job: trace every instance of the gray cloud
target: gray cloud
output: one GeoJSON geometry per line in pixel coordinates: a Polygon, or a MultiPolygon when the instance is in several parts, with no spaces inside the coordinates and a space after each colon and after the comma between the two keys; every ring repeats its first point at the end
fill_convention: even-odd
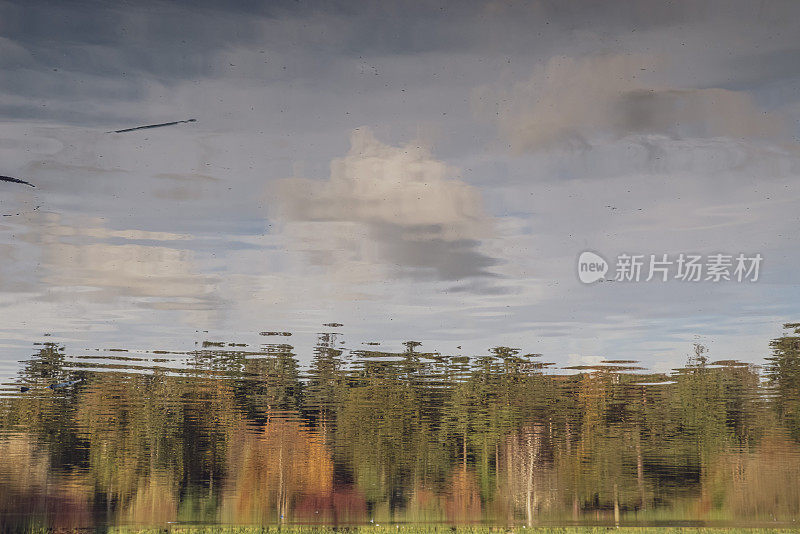
{"type": "Polygon", "coordinates": [[[673,138],[704,138],[725,137],[755,140],[787,136],[789,129],[781,118],[758,108],[747,93],[716,88],[678,89],[664,86],[647,73],[661,66],[663,60],[651,56],[607,55],[577,58],[556,57],[537,69],[529,80],[515,84],[510,90],[483,89],[476,92],[477,107],[484,112],[494,109],[499,129],[516,152],[566,148],[581,148],[616,140],[633,135],[661,135],[673,138]]]}

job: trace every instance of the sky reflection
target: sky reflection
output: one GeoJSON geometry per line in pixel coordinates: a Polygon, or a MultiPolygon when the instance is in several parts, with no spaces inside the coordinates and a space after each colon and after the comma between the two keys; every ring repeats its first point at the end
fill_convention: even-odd
{"type": "Polygon", "coordinates": [[[680,365],[695,340],[709,344],[715,357],[757,361],[769,352],[765,342],[798,313],[800,211],[798,126],[798,6],[788,1],[768,4],[620,2],[602,9],[587,1],[519,6],[508,3],[338,5],[271,2],[268,7],[153,2],[131,6],[5,2],[0,6],[0,174],[30,180],[35,188],[0,181],[0,374],[9,375],[44,333],[75,346],[180,346],[202,329],[226,339],[249,338],[264,330],[291,330],[310,347],[322,322],[341,321],[355,342],[378,340],[395,349],[407,339],[422,340],[427,350],[481,353],[498,344],[521,347],[563,364],[589,364],[607,358],[635,359],[658,371],[680,365]],[[577,280],[575,260],[584,249],[604,254],[761,253],[765,259],[761,278],[756,284],[656,283],[583,285],[577,280]],[[108,131],[193,118],[198,122],[120,133],[108,131]]]}

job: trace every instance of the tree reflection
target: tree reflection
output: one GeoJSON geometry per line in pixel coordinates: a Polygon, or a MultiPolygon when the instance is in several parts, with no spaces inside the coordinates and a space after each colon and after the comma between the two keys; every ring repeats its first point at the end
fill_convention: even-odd
{"type": "Polygon", "coordinates": [[[407,342],[403,352],[342,351],[334,334],[321,334],[307,373],[303,373],[291,345],[266,345],[256,351],[212,343],[176,358],[120,356],[74,357],[55,344],[44,344],[19,372],[19,392],[0,401],[0,527],[40,525],[57,528],[110,523],[161,524],[175,520],[248,524],[306,523],[339,524],[398,521],[475,522],[534,525],[541,522],[644,523],[657,520],[764,519],[790,521],[800,517],[800,497],[796,482],[800,474],[800,335],[800,324],[788,324],[793,332],[773,341],[763,383],[757,367],[728,360],[711,362],[705,349],[696,347],[686,366],[668,375],[648,373],[631,362],[615,361],[574,369],[574,374],[545,373],[539,356],[508,347],[494,347],[487,355],[469,358],[421,352],[419,342],[407,342]]]}

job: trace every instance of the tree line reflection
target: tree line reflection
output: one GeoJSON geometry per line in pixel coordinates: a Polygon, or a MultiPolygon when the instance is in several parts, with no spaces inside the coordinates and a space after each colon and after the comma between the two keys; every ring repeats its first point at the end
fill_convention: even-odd
{"type": "Polygon", "coordinates": [[[394,522],[424,522],[514,524],[654,524],[679,521],[793,522],[800,513],[800,324],[786,324],[787,333],[774,341],[765,368],[734,361],[711,362],[700,345],[685,366],[667,375],[650,373],[631,362],[615,360],[558,374],[540,356],[501,346],[482,357],[455,357],[421,351],[419,342],[406,342],[404,352],[342,351],[334,334],[321,334],[310,366],[303,371],[290,344],[273,344],[251,352],[239,345],[208,344],[179,358],[157,351],[144,359],[119,353],[102,358],[70,357],[58,344],[43,343],[0,402],[0,528],[39,525],[58,528],[112,523],[161,524],[171,521],[249,524],[314,523],[333,525],[394,522]]]}

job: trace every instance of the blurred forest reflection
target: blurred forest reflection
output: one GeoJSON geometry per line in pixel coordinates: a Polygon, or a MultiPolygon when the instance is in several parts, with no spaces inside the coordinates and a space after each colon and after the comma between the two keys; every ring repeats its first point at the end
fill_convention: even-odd
{"type": "Polygon", "coordinates": [[[420,352],[418,342],[408,342],[401,354],[365,350],[343,353],[334,334],[321,334],[310,367],[302,370],[290,345],[272,344],[253,351],[239,345],[212,343],[182,355],[156,350],[143,357],[119,351],[103,356],[69,356],[63,347],[47,342],[23,366],[15,383],[6,385],[0,403],[0,527],[6,529],[29,526],[70,527],[110,524],[162,524],[172,521],[239,524],[315,523],[329,525],[395,522],[534,524],[792,523],[800,514],[800,324],[786,324],[787,334],[774,341],[765,368],[734,361],[710,362],[699,344],[685,366],[668,375],[649,373],[634,362],[617,360],[557,373],[537,355],[499,346],[486,355],[470,358],[420,352]]]}

